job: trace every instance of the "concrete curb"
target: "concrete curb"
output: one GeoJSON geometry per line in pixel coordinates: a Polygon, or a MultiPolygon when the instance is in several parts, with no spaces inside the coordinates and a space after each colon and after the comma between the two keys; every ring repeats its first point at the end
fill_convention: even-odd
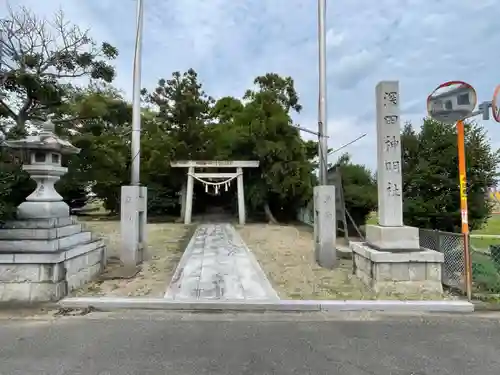
{"type": "Polygon", "coordinates": [[[271,311],[282,312],[307,312],[372,311],[399,312],[446,312],[469,313],[474,311],[474,304],[464,301],[403,301],[381,300],[350,300],[346,301],[334,300],[295,300],[263,301],[252,300],[242,301],[192,301],[175,301],[163,298],[127,297],[71,297],[59,301],[59,306],[63,308],[86,308],[91,307],[101,311],[109,311],[134,309],[184,311],[230,311],[253,312],[271,311]]]}

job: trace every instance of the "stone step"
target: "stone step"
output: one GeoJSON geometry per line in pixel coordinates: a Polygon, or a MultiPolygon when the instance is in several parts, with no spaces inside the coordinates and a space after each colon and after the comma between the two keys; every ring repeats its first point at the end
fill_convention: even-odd
{"type": "Polygon", "coordinates": [[[343,259],[352,259],[352,251],[349,246],[338,245],[336,246],[337,254],[338,258],[343,259]]]}
{"type": "Polygon", "coordinates": [[[68,217],[55,218],[47,219],[19,220],[8,221],[0,225],[0,229],[48,229],[62,227],[79,223],[75,216],[70,216],[68,217]]]}
{"type": "Polygon", "coordinates": [[[97,249],[105,246],[103,241],[100,238],[86,243],[76,245],[74,247],[56,252],[42,253],[38,252],[28,253],[2,254],[0,252],[0,264],[53,264],[62,262],[91,252],[97,249]]]}
{"type": "Polygon", "coordinates": [[[68,292],[85,284],[101,273],[104,265],[103,259],[106,255],[103,242],[99,240],[75,246],[68,250],[64,250],[57,253],[39,254],[0,254],[0,302],[39,302],[56,301],[65,296],[68,292]],[[11,257],[9,262],[6,256],[11,257]]]}
{"type": "Polygon", "coordinates": [[[73,224],[71,225],[48,229],[32,229],[22,228],[0,229],[0,241],[9,240],[51,240],[69,236],[82,232],[82,224],[73,224]]]}
{"type": "Polygon", "coordinates": [[[56,239],[42,240],[4,240],[0,241],[0,253],[10,252],[15,253],[33,253],[56,252],[62,250],[69,249],[78,245],[87,243],[92,240],[92,233],[88,231],[76,233],[68,236],[56,239]]]}

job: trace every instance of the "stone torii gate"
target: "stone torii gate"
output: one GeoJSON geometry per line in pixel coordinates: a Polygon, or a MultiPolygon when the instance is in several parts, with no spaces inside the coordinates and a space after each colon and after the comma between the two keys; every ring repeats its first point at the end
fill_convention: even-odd
{"type": "Polygon", "coordinates": [[[241,225],[245,224],[246,217],[244,195],[243,172],[243,168],[255,168],[259,166],[259,161],[201,161],[189,160],[187,161],[181,161],[171,162],[171,167],[182,168],[188,168],[187,175],[187,183],[186,194],[181,197],[182,201],[181,210],[184,209],[184,224],[191,224],[192,211],[193,189],[195,179],[203,183],[205,187],[208,192],[209,186],[213,186],[216,194],[219,193],[221,186],[227,190],[231,181],[236,178],[237,182],[238,205],[239,221],[241,225]],[[202,172],[196,172],[196,168],[236,168],[236,172],[214,172],[210,173],[202,172]]]}

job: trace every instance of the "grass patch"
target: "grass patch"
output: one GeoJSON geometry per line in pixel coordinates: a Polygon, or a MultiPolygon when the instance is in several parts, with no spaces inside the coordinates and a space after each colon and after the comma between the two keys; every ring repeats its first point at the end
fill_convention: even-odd
{"type": "Polygon", "coordinates": [[[479,229],[471,232],[472,235],[470,241],[472,246],[477,250],[483,252],[489,252],[490,246],[495,245],[500,245],[500,238],[488,237],[489,236],[500,236],[500,214],[493,214],[491,218],[488,221],[484,228],[479,229]],[[481,237],[478,235],[485,235],[485,237],[481,237]]]}
{"type": "Polygon", "coordinates": [[[257,224],[236,227],[245,242],[255,255],[271,283],[282,299],[326,299],[349,300],[395,299],[400,300],[443,299],[442,295],[386,295],[376,294],[359,280],[353,273],[352,260],[339,260],[339,266],[333,270],[324,269],[317,265],[314,258],[314,247],[313,234],[310,228],[306,226],[294,226],[257,224]]]}
{"type": "Polygon", "coordinates": [[[499,235],[500,237],[500,214],[493,214],[488,221],[484,228],[479,229],[472,232],[472,234],[476,234],[495,235],[499,235]]]}
{"type": "MultiPolygon", "coordinates": [[[[111,296],[143,296],[162,297],[164,294],[182,254],[186,244],[193,232],[193,228],[182,224],[162,223],[148,224],[146,228],[146,258],[136,273],[130,278],[122,277],[101,279],[88,284],[78,290],[74,291],[73,295],[82,296],[88,295],[111,296]]],[[[121,242],[120,227],[120,221],[111,221],[91,220],[82,222],[86,228],[103,239],[107,247],[108,264],[104,274],[119,275],[123,265],[119,262],[121,242]]]]}
{"type": "Polygon", "coordinates": [[[471,237],[470,242],[473,248],[478,251],[485,252],[489,252],[490,250],[489,251],[490,246],[495,245],[500,245],[500,238],[475,237],[471,237]]]}
{"type": "Polygon", "coordinates": [[[372,211],[366,221],[366,224],[369,225],[374,225],[378,224],[378,220],[377,213],[375,210],[373,213],[372,211]]]}
{"type": "Polygon", "coordinates": [[[500,260],[496,261],[488,254],[473,251],[471,255],[472,263],[472,267],[473,283],[475,291],[479,293],[484,293],[500,295],[500,260]]]}

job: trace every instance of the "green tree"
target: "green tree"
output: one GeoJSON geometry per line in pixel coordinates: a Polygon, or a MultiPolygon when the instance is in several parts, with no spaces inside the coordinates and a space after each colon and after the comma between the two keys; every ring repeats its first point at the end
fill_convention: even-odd
{"type": "Polygon", "coordinates": [[[281,77],[275,73],[255,78],[256,89],[247,91],[244,97],[244,106],[239,114],[235,114],[232,126],[236,128],[235,133],[239,135],[233,140],[233,159],[258,160],[260,164],[259,170],[248,170],[245,178],[246,184],[246,198],[251,209],[255,212],[263,211],[269,221],[275,222],[279,219],[288,220],[295,218],[297,209],[305,204],[311,198],[314,179],[312,172],[313,166],[310,161],[311,151],[310,143],[303,140],[294,125],[289,112],[292,109],[297,111],[301,109],[298,96],[293,85],[293,80],[289,77],[281,77]]]}
{"type": "MultiPolygon", "coordinates": [[[[457,144],[457,135],[455,126],[445,124],[426,118],[418,133],[409,123],[405,125],[402,135],[404,210],[404,216],[405,224],[423,228],[436,229],[447,231],[458,231],[461,223],[457,144]]],[[[487,188],[491,187],[496,185],[496,169],[500,159],[500,154],[498,150],[493,150],[490,144],[485,131],[480,125],[470,122],[465,125],[465,141],[467,176],[467,190],[469,206],[469,225],[472,230],[477,229],[484,225],[491,214],[492,206],[490,202],[486,197],[487,188]]]]}
{"type": "MultiPolygon", "coordinates": [[[[338,158],[333,168],[338,168],[342,177],[342,182],[344,194],[345,205],[354,222],[358,227],[364,225],[370,213],[377,209],[377,186],[376,181],[372,173],[366,166],[352,163],[350,155],[345,153],[338,158]]],[[[351,222],[348,222],[349,231],[357,235],[353,227],[351,222]]]]}
{"type": "Polygon", "coordinates": [[[92,190],[98,197],[103,200],[106,208],[114,212],[119,211],[120,193],[120,187],[128,182],[131,161],[130,148],[127,144],[131,131],[131,107],[116,90],[106,85],[92,84],[88,87],[74,90],[70,100],[65,105],[65,115],[79,119],[59,125],[56,130],[63,136],[68,137],[75,146],[81,149],[80,153],[67,159],[69,171],[61,180],[57,186],[62,196],[68,200],[72,198],[81,201],[78,196],[79,192],[92,190]]]}
{"type": "Polygon", "coordinates": [[[156,118],[151,118],[151,131],[155,134],[148,142],[151,153],[155,156],[148,163],[149,172],[147,177],[149,194],[152,200],[157,202],[156,208],[150,207],[151,213],[156,210],[160,213],[178,213],[180,207],[178,194],[186,180],[186,170],[170,168],[170,162],[177,160],[191,160],[212,159],[213,155],[208,152],[210,148],[213,153],[214,146],[210,147],[210,138],[207,134],[211,131],[207,126],[211,120],[211,110],[214,100],[205,93],[196,73],[192,68],[183,73],[174,72],[170,79],[160,79],[156,88],[150,92],[143,89],[143,96],[146,102],[150,103],[157,109],[156,118]]]}
{"type": "Polygon", "coordinates": [[[35,183],[28,177],[27,173],[20,170],[21,164],[20,159],[21,155],[19,153],[10,151],[11,150],[0,149],[0,225],[3,220],[14,218],[16,206],[22,203],[25,199],[35,188],[35,183]]]}
{"type": "Polygon", "coordinates": [[[195,159],[204,157],[206,148],[205,126],[209,123],[211,116],[211,106],[214,101],[203,90],[202,86],[199,82],[197,73],[193,69],[189,69],[188,71],[182,74],[179,72],[173,72],[171,80],[160,79],[156,88],[151,93],[143,89],[143,95],[147,102],[155,105],[158,109],[158,117],[162,122],[164,129],[172,134],[176,141],[175,157],[179,160],[195,159]]]}
{"type": "Polygon", "coordinates": [[[46,115],[59,112],[60,121],[70,121],[74,118],[69,118],[59,111],[68,98],[72,87],[66,80],[84,77],[111,82],[115,75],[115,71],[108,61],[117,57],[118,53],[117,49],[105,41],[99,46],[89,36],[88,32],[68,23],[62,12],[58,12],[52,21],[40,18],[26,8],[22,7],[15,11],[9,8],[9,15],[0,21],[3,37],[0,41],[1,55],[1,95],[5,96],[0,100],[0,117],[8,118],[12,123],[12,131],[24,132],[27,120],[45,120],[46,115]]]}

